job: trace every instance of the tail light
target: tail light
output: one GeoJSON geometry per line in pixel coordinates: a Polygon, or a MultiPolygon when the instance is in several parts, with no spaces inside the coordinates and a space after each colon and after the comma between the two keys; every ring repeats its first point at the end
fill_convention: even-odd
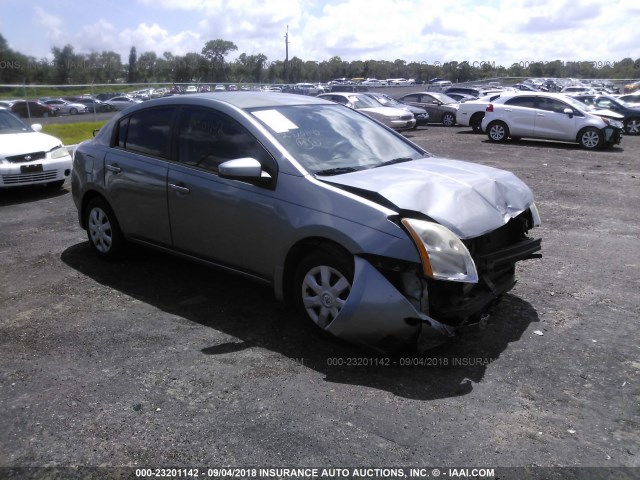
{"type": "Polygon", "coordinates": [[[488,104],[485,111],[488,112],[493,112],[494,110],[493,104],[488,104]]]}

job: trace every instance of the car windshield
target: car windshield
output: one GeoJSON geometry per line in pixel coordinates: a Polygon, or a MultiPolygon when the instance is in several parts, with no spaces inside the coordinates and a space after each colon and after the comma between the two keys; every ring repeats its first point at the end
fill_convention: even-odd
{"type": "Polygon", "coordinates": [[[324,105],[291,106],[252,110],[252,114],[268,128],[291,155],[296,160],[309,172],[320,175],[332,175],[371,168],[400,161],[409,161],[430,155],[369,118],[342,106],[324,105]]]}
{"type": "Polygon", "coordinates": [[[387,96],[388,95],[380,94],[382,95],[377,95],[371,96],[377,101],[384,106],[389,106],[394,107],[402,104],[399,102],[391,97],[387,96]]]}
{"type": "Polygon", "coordinates": [[[349,99],[355,109],[370,108],[378,108],[380,105],[373,99],[366,95],[350,95],[349,99]]]}
{"type": "Polygon", "coordinates": [[[20,120],[12,114],[4,110],[0,110],[0,134],[10,134],[31,132],[33,130],[30,128],[20,120]]]}
{"type": "Polygon", "coordinates": [[[579,110],[584,111],[591,111],[598,110],[592,106],[577,100],[571,97],[566,96],[561,100],[569,104],[573,107],[579,110]]]}

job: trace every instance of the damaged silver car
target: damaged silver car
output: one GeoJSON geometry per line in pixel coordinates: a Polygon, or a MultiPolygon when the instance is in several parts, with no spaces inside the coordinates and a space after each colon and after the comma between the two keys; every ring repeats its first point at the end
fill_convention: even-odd
{"type": "Polygon", "coordinates": [[[541,240],[528,237],[528,231],[541,223],[530,189],[512,173],[476,164],[436,158],[401,135],[357,111],[313,97],[255,92],[197,94],[152,100],[118,113],[92,139],[79,145],[75,153],[71,187],[81,226],[87,230],[90,244],[99,255],[109,258],[121,254],[128,241],[145,244],[271,284],[277,298],[293,302],[303,319],[313,327],[382,353],[409,346],[423,347],[455,334],[457,326],[477,321],[499,297],[515,285],[515,262],[540,256],[541,240]]]}

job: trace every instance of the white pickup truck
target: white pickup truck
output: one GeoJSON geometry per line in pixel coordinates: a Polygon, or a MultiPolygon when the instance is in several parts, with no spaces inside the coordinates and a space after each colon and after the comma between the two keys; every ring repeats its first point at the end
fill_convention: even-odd
{"type": "Polygon", "coordinates": [[[456,117],[457,124],[471,127],[475,133],[482,133],[481,127],[481,123],[485,113],[486,106],[495,99],[499,97],[501,92],[494,92],[475,100],[471,100],[460,104],[456,117]]]}

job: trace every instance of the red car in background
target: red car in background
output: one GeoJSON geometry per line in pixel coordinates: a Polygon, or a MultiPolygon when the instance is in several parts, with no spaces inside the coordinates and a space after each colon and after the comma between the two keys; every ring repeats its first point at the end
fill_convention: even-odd
{"type": "Polygon", "coordinates": [[[11,107],[11,112],[20,117],[26,118],[30,116],[33,117],[43,117],[58,116],[60,111],[56,108],[36,101],[16,101],[11,107]]]}

